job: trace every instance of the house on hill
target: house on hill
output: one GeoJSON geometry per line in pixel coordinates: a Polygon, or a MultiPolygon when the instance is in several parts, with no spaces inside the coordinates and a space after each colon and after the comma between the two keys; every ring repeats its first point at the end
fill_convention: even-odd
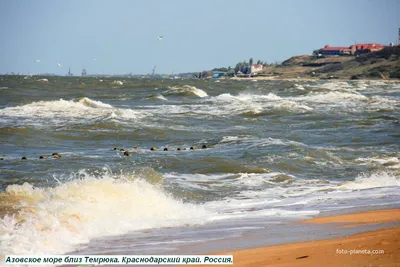
{"type": "Polygon", "coordinates": [[[378,51],[384,48],[386,46],[379,44],[357,44],[347,47],[341,47],[343,46],[337,47],[332,47],[328,45],[327,45],[323,48],[318,50],[318,53],[322,55],[328,56],[335,55],[353,55],[378,51]]]}
{"type": "Polygon", "coordinates": [[[251,65],[250,69],[250,73],[252,74],[256,74],[262,72],[263,72],[264,68],[265,67],[261,64],[254,64],[252,65],[251,65]]]}

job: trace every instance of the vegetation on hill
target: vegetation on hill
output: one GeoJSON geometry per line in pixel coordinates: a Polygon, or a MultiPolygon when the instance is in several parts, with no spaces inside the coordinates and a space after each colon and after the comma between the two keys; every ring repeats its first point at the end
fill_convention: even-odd
{"type": "MultiPolygon", "coordinates": [[[[332,79],[336,78],[349,79],[372,78],[384,78],[382,79],[393,78],[400,79],[400,46],[387,47],[379,51],[352,56],[348,55],[344,56],[329,56],[307,55],[294,56],[284,61],[280,64],[270,64],[258,60],[256,63],[264,65],[264,69],[263,73],[259,73],[258,76],[271,76],[283,78],[309,78],[332,79]]],[[[250,72],[250,67],[254,62],[252,57],[248,61],[238,62],[234,68],[216,68],[210,71],[201,73],[196,77],[203,78],[210,77],[216,72],[222,73],[226,76],[231,77],[235,75],[248,77],[250,72]]]]}
{"type": "Polygon", "coordinates": [[[328,74],[342,77],[346,77],[355,79],[360,78],[400,78],[400,46],[395,46],[393,47],[387,47],[379,51],[360,55],[346,62],[331,64],[326,65],[315,71],[315,73],[322,74],[328,74]]]}

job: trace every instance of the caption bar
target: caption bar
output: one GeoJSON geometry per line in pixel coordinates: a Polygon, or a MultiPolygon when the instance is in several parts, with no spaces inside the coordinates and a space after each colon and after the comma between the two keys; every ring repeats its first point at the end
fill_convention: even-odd
{"type": "Polygon", "coordinates": [[[100,265],[104,264],[111,265],[124,265],[128,264],[133,265],[137,264],[144,265],[153,265],[157,264],[161,265],[172,264],[176,265],[199,264],[211,265],[228,264],[233,264],[233,255],[6,255],[3,263],[12,265],[15,264],[28,264],[32,265],[51,264],[55,265],[66,264],[95,265],[100,265]]]}

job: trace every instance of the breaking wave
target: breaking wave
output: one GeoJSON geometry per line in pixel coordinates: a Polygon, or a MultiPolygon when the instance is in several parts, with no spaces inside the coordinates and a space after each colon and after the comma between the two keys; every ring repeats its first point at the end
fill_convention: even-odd
{"type": "Polygon", "coordinates": [[[206,97],[209,95],[204,91],[201,89],[196,88],[195,86],[185,85],[183,86],[169,86],[167,91],[165,91],[164,95],[168,95],[185,96],[196,96],[201,98],[206,97]]]}
{"type": "Polygon", "coordinates": [[[187,204],[175,199],[166,193],[159,187],[152,185],[141,179],[133,179],[127,175],[117,178],[106,175],[98,179],[84,173],[84,179],[76,179],[60,184],[53,188],[36,188],[27,183],[9,186],[3,196],[12,199],[18,199],[19,214],[8,215],[0,219],[0,229],[1,237],[0,248],[1,254],[52,254],[63,253],[74,250],[78,244],[87,242],[92,238],[125,233],[129,231],[159,227],[181,226],[187,224],[194,224],[203,222],[206,215],[205,211],[199,206],[192,204],[187,204]]]}

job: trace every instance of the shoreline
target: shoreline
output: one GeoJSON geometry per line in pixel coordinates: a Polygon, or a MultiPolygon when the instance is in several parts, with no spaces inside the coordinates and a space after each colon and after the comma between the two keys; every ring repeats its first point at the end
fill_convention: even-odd
{"type": "MultiPolygon", "coordinates": [[[[400,79],[394,78],[389,78],[385,79],[381,78],[366,78],[352,79],[344,77],[330,78],[332,79],[325,78],[325,79],[317,77],[293,77],[287,76],[289,77],[281,76],[256,76],[252,77],[234,77],[226,79],[227,80],[240,81],[275,81],[279,80],[290,81],[373,81],[394,82],[400,82],[400,79]]],[[[220,78],[220,80],[224,80],[224,78],[220,78]]],[[[217,80],[219,79],[214,79],[217,80]]]]}
{"type": "Polygon", "coordinates": [[[235,250],[222,252],[211,252],[210,255],[233,255],[234,261],[233,266],[312,266],[321,266],[321,262],[325,266],[400,266],[400,225],[386,226],[384,229],[364,231],[361,226],[368,224],[386,225],[388,223],[400,223],[400,209],[394,208],[395,209],[375,210],[364,211],[346,214],[318,217],[300,221],[297,223],[317,226],[322,224],[329,225],[333,225],[340,230],[344,227],[359,228],[359,233],[347,235],[343,237],[329,238],[327,235],[323,240],[318,239],[305,242],[295,242],[279,245],[265,246],[256,248],[235,250]]]}

